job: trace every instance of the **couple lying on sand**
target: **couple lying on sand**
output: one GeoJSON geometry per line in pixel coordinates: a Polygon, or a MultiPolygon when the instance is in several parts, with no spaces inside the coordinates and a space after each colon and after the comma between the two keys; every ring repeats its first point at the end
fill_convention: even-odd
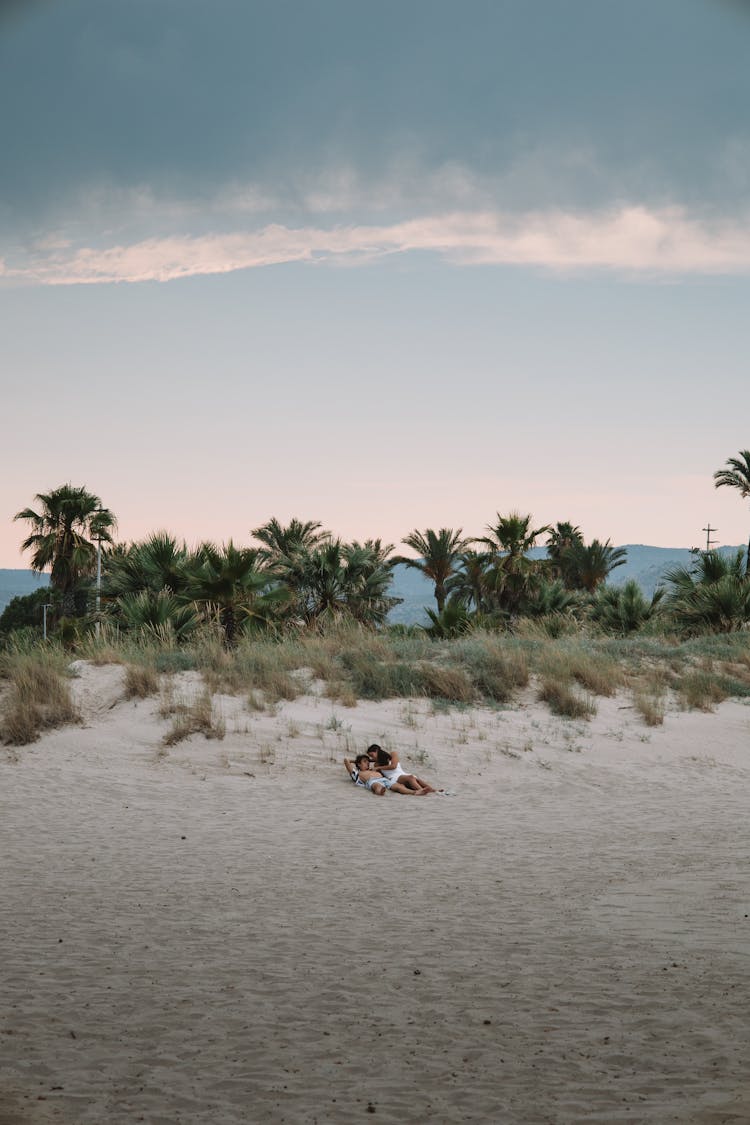
{"type": "Polygon", "coordinates": [[[427,795],[437,791],[425,781],[402,769],[397,752],[389,753],[376,744],[372,744],[364,754],[358,755],[353,763],[348,758],[344,758],[345,767],[355,785],[366,788],[376,795],[385,795],[387,791],[408,795],[427,795]]]}

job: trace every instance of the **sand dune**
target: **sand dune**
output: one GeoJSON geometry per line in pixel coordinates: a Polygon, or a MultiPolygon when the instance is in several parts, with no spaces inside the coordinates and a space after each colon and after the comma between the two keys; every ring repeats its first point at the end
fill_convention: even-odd
{"type": "MultiPolygon", "coordinates": [[[[517,710],[435,709],[429,702],[395,701],[344,708],[314,693],[265,713],[250,712],[235,698],[219,697],[227,737],[213,742],[198,735],[167,749],[157,700],[123,701],[122,668],[80,666],[76,687],[85,723],[48,734],[33,746],[0,752],[3,921],[0,928],[0,1125],[124,1125],[353,1122],[370,1115],[385,1122],[614,1123],[750,1122],[750,889],[747,810],[750,793],[750,707],[730,701],[712,715],[671,711],[663,728],[647,729],[623,698],[598,701],[598,715],[588,724],[555,719],[529,696],[517,710]],[[374,740],[397,747],[416,769],[452,792],[453,796],[376,799],[348,782],[340,759],[374,740]]],[[[200,689],[194,675],[182,674],[173,689],[188,696],[200,689]]]]}

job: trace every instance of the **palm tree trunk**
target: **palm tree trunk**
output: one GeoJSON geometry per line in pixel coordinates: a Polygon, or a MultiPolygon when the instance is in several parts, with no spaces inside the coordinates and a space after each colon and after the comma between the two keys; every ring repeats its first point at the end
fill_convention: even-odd
{"type": "Polygon", "coordinates": [[[446,597],[446,590],[444,584],[436,582],[434,594],[436,599],[439,614],[442,614],[444,608],[446,597]]]}
{"type": "Polygon", "coordinates": [[[225,646],[229,648],[233,647],[236,633],[236,615],[232,606],[225,606],[222,611],[221,618],[225,636],[224,635],[225,646]]]}

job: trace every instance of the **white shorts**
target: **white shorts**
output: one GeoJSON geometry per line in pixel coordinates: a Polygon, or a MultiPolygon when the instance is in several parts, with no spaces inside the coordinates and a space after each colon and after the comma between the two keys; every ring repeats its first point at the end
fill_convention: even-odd
{"type": "Polygon", "coordinates": [[[376,777],[370,779],[365,783],[367,788],[371,790],[374,785],[381,784],[384,788],[389,789],[393,783],[391,780],[384,777],[376,777]]]}

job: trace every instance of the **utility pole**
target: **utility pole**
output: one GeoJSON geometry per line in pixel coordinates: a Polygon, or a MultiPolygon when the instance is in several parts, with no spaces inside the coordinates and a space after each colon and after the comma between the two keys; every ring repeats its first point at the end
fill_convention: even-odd
{"type": "Polygon", "coordinates": [[[706,534],[706,552],[710,551],[712,545],[714,545],[717,541],[710,538],[712,532],[717,532],[718,529],[710,526],[710,520],[706,527],[702,529],[706,534]]]}
{"type": "Polygon", "coordinates": [[[52,603],[46,603],[41,606],[43,613],[43,638],[45,642],[47,639],[47,611],[52,608],[53,608],[52,603]]]}

